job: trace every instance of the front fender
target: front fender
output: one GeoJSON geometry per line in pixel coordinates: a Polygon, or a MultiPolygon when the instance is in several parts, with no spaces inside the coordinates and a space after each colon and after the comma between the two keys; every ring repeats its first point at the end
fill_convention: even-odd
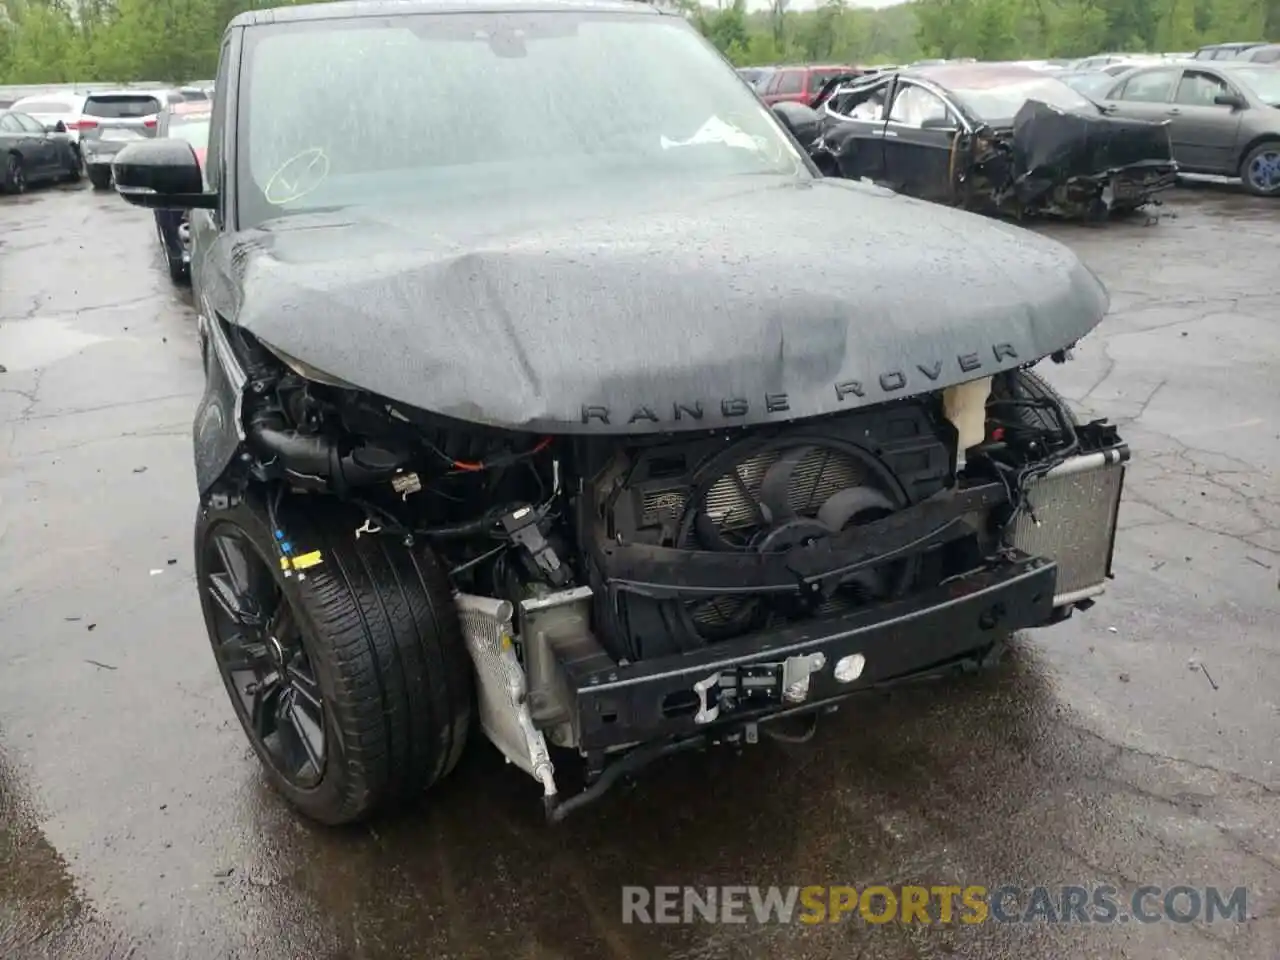
{"type": "Polygon", "coordinates": [[[196,412],[193,426],[194,460],[199,495],[203,498],[224,476],[241,451],[246,438],[242,415],[244,392],[249,380],[228,339],[222,323],[218,319],[201,316],[200,321],[205,367],[205,391],[196,412]]]}

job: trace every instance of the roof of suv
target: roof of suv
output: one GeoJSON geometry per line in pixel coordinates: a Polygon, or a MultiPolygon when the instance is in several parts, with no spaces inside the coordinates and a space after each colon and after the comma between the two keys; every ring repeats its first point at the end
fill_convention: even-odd
{"type": "Polygon", "coordinates": [[[237,16],[229,24],[233,27],[276,23],[420,14],[533,12],[590,11],[628,13],[670,14],[642,0],[337,0],[330,3],[317,3],[248,11],[237,16]]]}
{"type": "Polygon", "coordinates": [[[119,89],[104,89],[91,92],[84,99],[89,100],[100,100],[106,98],[116,99],[124,97],[153,98],[163,105],[173,99],[181,99],[181,94],[170,88],[121,88],[119,89]]]}

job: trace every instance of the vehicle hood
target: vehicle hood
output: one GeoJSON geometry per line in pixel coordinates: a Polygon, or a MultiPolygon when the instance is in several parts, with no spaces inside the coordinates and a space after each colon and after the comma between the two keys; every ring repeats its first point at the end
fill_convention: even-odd
{"type": "Polygon", "coordinates": [[[740,177],[730,182],[635,194],[620,203],[617,190],[590,189],[485,215],[471,209],[296,215],[226,237],[214,254],[238,295],[224,314],[268,345],[333,377],[407,405],[468,421],[548,432],[654,432],[802,418],[911,396],[1012,368],[1069,346],[1098,325],[1109,303],[1103,286],[1066,247],[1025,230],[851,181],[740,177]]]}

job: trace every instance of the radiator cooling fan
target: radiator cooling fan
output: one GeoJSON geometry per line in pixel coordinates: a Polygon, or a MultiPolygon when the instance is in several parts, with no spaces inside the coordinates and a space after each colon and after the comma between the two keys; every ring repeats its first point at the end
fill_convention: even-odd
{"type": "MultiPolygon", "coordinates": [[[[678,527],[678,545],[685,549],[743,553],[779,552],[835,534],[851,526],[883,518],[908,504],[901,486],[883,463],[859,446],[831,439],[793,438],[736,446],[700,469],[678,527]]],[[[828,615],[899,594],[910,576],[909,563],[900,562],[850,575],[831,596],[816,605],[792,595],[738,594],[696,598],[682,603],[686,625],[705,642],[716,642],[761,629],[774,620],[828,615]]]]}

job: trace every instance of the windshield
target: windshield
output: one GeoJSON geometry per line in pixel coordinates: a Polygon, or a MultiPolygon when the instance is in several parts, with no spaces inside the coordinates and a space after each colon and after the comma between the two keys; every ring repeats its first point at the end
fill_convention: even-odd
{"type": "Polygon", "coordinates": [[[246,31],[238,158],[238,213],[244,226],[288,214],[365,204],[423,202],[432,206],[519,203],[590,183],[620,188],[678,178],[719,178],[750,174],[809,176],[804,161],[770,113],[706,42],[683,19],[659,15],[564,11],[497,14],[410,15],[270,25],[246,31]]]}
{"type": "Polygon", "coordinates": [[[981,120],[989,122],[1009,121],[1013,119],[1028,100],[1037,100],[1066,111],[1096,110],[1095,105],[1085,96],[1059,80],[1047,77],[1031,77],[1012,81],[1006,78],[996,78],[989,84],[952,84],[950,88],[957,98],[981,120]]]}
{"type": "Polygon", "coordinates": [[[87,99],[83,111],[85,115],[109,119],[137,119],[157,114],[161,108],[161,104],[155,97],[147,95],[127,95],[116,95],[92,96],[87,99]]]}
{"type": "Polygon", "coordinates": [[[1062,76],[1062,81],[1069,86],[1091,98],[1101,98],[1117,83],[1116,76],[1100,71],[1095,73],[1085,73],[1062,76]]]}
{"type": "Polygon", "coordinates": [[[1280,105],[1280,68],[1273,66],[1260,66],[1256,67],[1238,67],[1230,71],[1230,77],[1238,80],[1260,100],[1270,105],[1280,105]]]}

